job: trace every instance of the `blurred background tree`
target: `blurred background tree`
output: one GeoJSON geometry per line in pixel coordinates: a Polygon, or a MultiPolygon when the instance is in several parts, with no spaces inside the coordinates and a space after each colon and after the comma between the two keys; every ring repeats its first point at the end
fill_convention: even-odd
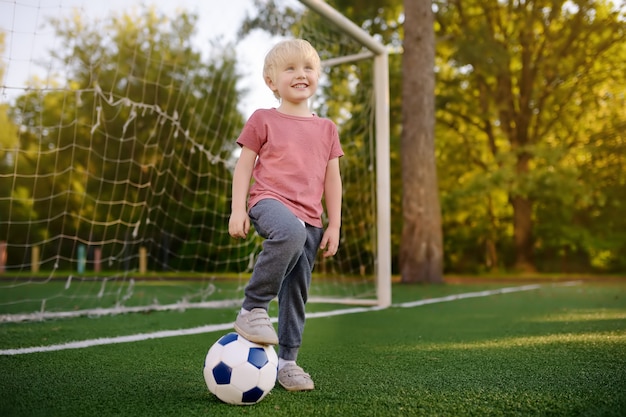
{"type": "MultiPolygon", "coordinates": [[[[527,0],[523,1],[458,0],[432,2],[435,36],[436,160],[444,242],[444,264],[446,272],[514,271],[613,272],[626,270],[626,225],[620,213],[626,204],[618,196],[625,195],[624,156],[626,152],[625,132],[626,6],[608,1],[527,0]]],[[[391,47],[403,46],[405,52],[421,45],[405,40],[405,16],[402,0],[328,0],[329,4],[391,47]]],[[[401,56],[390,55],[391,92],[392,202],[394,271],[400,272],[399,258],[403,223],[407,221],[407,208],[402,206],[401,165],[402,100],[403,80],[409,70],[401,68],[401,56]]],[[[293,12],[271,1],[274,16],[290,16],[282,24],[283,33],[298,21],[293,12]]],[[[258,2],[260,15],[264,16],[266,2],[258,2]]],[[[338,74],[330,83],[342,84],[338,74]]],[[[274,24],[262,28],[276,32],[274,24]]],[[[409,254],[417,248],[404,248],[409,254]]]]}
{"type": "MultiPolygon", "coordinates": [[[[434,213],[440,211],[444,273],[498,271],[584,272],[624,272],[626,268],[626,174],[626,6],[608,1],[510,0],[432,1],[434,41],[434,150],[433,157],[440,210],[423,200],[434,213]]],[[[229,166],[235,139],[245,120],[235,106],[240,99],[233,45],[212,45],[213,55],[204,61],[189,40],[198,20],[192,13],[166,17],[147,6],[139,15],[124,13],[109,18],[106,32],[92,26],[78,14],[53,23],[65,47],[55,53],[69,71],[57,80],[69,89],[33,89],[0,108],[0,167],[3,182],[18,173],[9,186],[0,186],[0,213],[12,213],[11,228],[0,233],[19,245],[27,236],[38,239],[54,238],[71,253],[76,242],[65,235],[111,242],[108,253],[119,254],[139,243],[161,253],[150,259],[161,259],[168,253],[206,253],[206,257],[181,257],[175,268],[217,269],[226,253],[211,253],[202,243],[229,238],[205,228],[188,228],[185,224],[221,224],[225,219],[201,213],[209,195],[192,191],[212,188],[221,196],[217,204],[227,217],[229,196],[217,191],[230,177],[229,166]],[[181,204],[158,197],[166,187],[181,204]],[[209,117],[205,109],[221,108],[221,120],[209,117]],[[150,229],[151,221],[162,223],[160,231],[150,229]],[[140,236],[134,237],[138,223],[145,226],[140,236]],[[126,182],[140,185],[128,192],[126,182]],[[194,144],[187,134],[193,132],[194,144]]],[[[422,222],[403,207],[404,194],[417,192],[403,187],[403,122],[420,109],[402,108],[410,87],[403,79],[413,71],[404,65],[400,49],[419,55],[424,47],[405,37],[406,18],[403,0],[328,0],[329,4],[390,47],[391,184],[393,272],[401,273],[401,252],[413,253],[421,242],[402,240],[402,230],[407,221],[422,222]]],[[[351,93],[345,72],[330,70],[318,102],[322,114],[342,122],[353,143],[343,163],[366,166],[373,163],[360,140],[363,134],[357,115],[366,109],[340,104],[351,93]]],[[[258,13],[245,21],[239,35],[258,29],[289,36],[317,19],[313,14],[286,7],[278,0],[257,1],[258,13]]],[[[359,216],[360,178],[344,178],[346,209],[362,222],[351,227],[368,228],[373,219],[359,216]]],[[[350,83],[370,82],[371,70],[359,64],[350,69],[350,83]]],[[[371,238],[358,242],[364,257],[374,256],[371,238]]]]}
{"type": "MultiPolygon", "coordinates": [[[[244,120],[236,106],[241,93],[237,88],[233,45],[215,45],[208,60],[203,59],[190,40],[197,24],[195,15],[183,12],[175,16],[165,16],[148,6],[139,12],[124,12],[108,17],[103,30],[87,21],[78,13],[51,22],[64,47],[50,53],[68,70],[56,81],[65,88],[32,89],[16,99],[10,111],[12,119],[21,126],[19,152],[9,161],[4,157],[3,174],[17,173],[13,192],[25,194],[18,200],[30,202],[29,210],[12,208],[14,225],[4,235],[13,243],[22,241],[26,235],[34,239],[53,239],[42,249],[42,259],[55,259],[63,268],[64,254],[70,259],[78,242],[104,242],[103,258],[122,262],[142,246],[153,252],[154,269],[202,269],[219,270],[220,255],[210,252],[207,243],[226,238],[211,227],[192,227],[209,223],[204,217],[213,215],[197,208],[214,207],[226,218],[230,207],[229,196],[221,192],[224,182],[230,182],[229,164],[235,140],[244,120]],[[176,264],[168,264],[168,253],[177,253],[176,264]],[[220,197],[220,201],[209,201],[212,188],[220,197]],[[209,117],[213,109],[220,109],[220,119],[209,117]],[[185,253],[203,253],[202,257],[184,257],[185,253]],[[22,233],[25,226],[31,233],[22,233]]],[[[9,253],[11,262],[26,263],[22,257],[9,253]]]]}

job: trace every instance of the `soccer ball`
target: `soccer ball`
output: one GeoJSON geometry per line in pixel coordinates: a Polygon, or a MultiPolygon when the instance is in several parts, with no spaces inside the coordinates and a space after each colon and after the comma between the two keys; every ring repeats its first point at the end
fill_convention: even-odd
{"type": "Polygon", "coordinates": [[[204,364],[204,376],[208,389],[222,401],[226,403],[238,405],[249,405],[257,403],[263,399],[274,387],[277,375],[278,357],[273,347],[261,345],[251,342],[236,333],[232,332],[225,335],[215,342],[208,352],[204,364]]]}

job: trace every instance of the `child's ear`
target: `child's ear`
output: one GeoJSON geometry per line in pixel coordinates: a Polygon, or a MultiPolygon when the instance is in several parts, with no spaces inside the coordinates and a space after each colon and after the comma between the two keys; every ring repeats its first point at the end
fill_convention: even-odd
{"type": "Polygon", "coordinates": [[[268,87],[273,91],[277,91],[277,88],[274,83],[270,77],[265,77],[265,82],[268,87]]]}

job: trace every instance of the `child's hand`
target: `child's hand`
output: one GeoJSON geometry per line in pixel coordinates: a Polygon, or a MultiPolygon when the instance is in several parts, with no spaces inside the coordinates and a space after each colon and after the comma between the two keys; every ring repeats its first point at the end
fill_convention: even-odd
{"type": "Polygon", "coordinates": [[[333,227],[328,227],[324,234],[320,245],[320,249],[325,250],[323,254],[324,258],[330,257],[335,255],[338,249],[339,244],[340,232],[339,228],[333,227]]]}
{"type": "Polygon", "coordinates": [[[237,210],[232,212],[229,221],[229,234],[234,238],[240,238],[244,239],[247,237],[250,227],[250,220],[248,215],[245,210],[237,210]]]}

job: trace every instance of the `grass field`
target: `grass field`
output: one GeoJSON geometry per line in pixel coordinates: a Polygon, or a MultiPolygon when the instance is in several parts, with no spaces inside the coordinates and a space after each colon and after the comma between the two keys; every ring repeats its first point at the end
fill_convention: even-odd
{"type": "MultiPolygon", "coordinates": [[[[182,329],[191,329],[211,323],[230,323],[236,310],[196,310],[57,320],[32,323],[3,323],[0,327],[0,416],[324,416],[626,416],[626,280],[600,283],[589,281],[576,285],[562,285],[552,282],[520,289],[521,283],[500,283],[452,284],[441,286],[394,286],[393,307],[383,310],[365,308],[355,313],[308,319],[299,362],[315,379],[316,391],[291,394],[278,386],[258,405],[241,407],[223,404],[208,392],[202,376],[203,359],[210,345],[227,330],[37,353],[6,354],[12,349],[182,329]],[[510,286],[522,290],[495,294],[487,292],[510,286]],[[435,299],[433,303],[415,300],[435,299]]],[[[309,305],[312,314],[346,307],[325,305],[309,305]]]]}

